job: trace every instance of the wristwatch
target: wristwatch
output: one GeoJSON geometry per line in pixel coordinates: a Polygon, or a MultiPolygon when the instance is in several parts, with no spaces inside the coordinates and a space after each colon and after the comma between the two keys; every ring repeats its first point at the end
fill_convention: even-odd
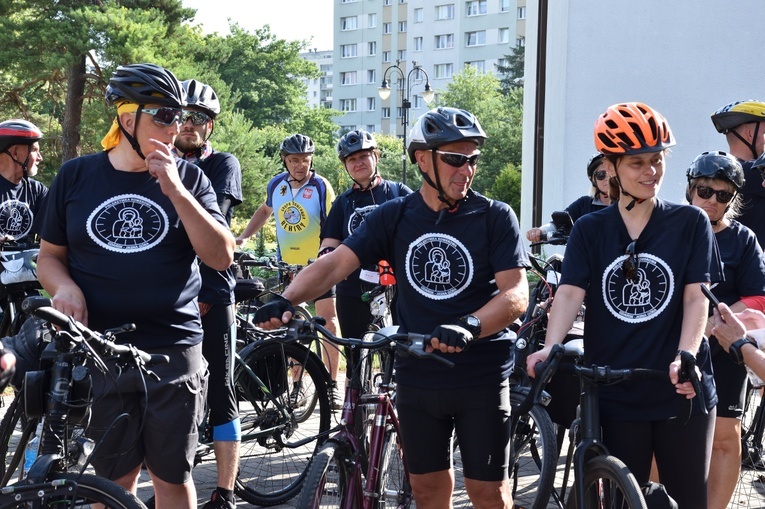
{"type": "Polygon", "coordinates": [[[740,349],[746,344],[751,344],[756,348],[758,347],[757,343],[750,338],[745,336],[745,337],[739,339],[732,343],[729,348],[729,352],[733,360],[739,365],[744,365],[744,360],[743,355],[740,349]]]}
{"type": "Polygon", "coordinates": [[[460,324],[472,334],[474,339],[478,339],[480,337],[482,329],[480,319],[474,315],[470,314],[464,316],[459,319],[460,324]]]}

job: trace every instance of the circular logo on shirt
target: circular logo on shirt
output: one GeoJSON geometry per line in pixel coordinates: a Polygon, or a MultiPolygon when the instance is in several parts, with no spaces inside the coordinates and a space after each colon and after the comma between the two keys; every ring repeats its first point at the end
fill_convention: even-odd
{"type": "Polygon", "coordinates": [[[473,277],[473,262],[468,250],[461,242],[452,236],[441,234],[425,234],[411,243],[406,255],[406,276],[415,290],[424,296],[436,300],[442,300],[452,298],[462,292],[470,283],[473,277]]]}
{"type": "Polygon", "coordinates": [[[14,238],[19,239],[29,234],[32,227],[34,216],[28,204],[19,200],[13,199],[2,202],[4,203],[0,204],[0,234],[13,236],[14,238]]]}
{"type": "Polygon", "coordinates": [[[281,228],[288,233],[294,233],[304,231],[308,226],[309,220],[307,212],[303,206],[295,202],[289,202],[282,205],[278,211],[278,218],[281,228]]]}
{"type": "Polygon", "coordinates": [[[363,222],[366,216],[378,206],[373,204],[364,207],[360,207],[354,210],[349,219],[348,224],[348,235],[351,235],[363,222]]]}
{"type": "Polygon", "coordinates": [[[620,256],[609,265],[604,273],[603,284],[603,296],[606,307],[616,318],[629,323],[640,323],[650,320],[664,311],[674,293],[674,281],[673,274],[665,262],[652,254],[640,253],[637,257],[638,261],[634,279],[626,279],[622,266],[627,255],[620,256]]]}
{"type": "Polygon", "coordinates": [[[96,243],[107,250],[123,253],[132,253],[144,251],[157,245],[167,234],[169,230],[169,220],[164,210],[155,202],[139,195],[126,194],[117,196],[105,201],[94,210],[88,218],[86,227],[89,235],[96,243]]]}

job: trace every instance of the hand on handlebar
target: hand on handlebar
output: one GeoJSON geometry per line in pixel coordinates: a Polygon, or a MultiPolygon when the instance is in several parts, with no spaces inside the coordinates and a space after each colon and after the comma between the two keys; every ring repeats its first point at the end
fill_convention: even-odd
{"type": "Polygon", "coordinates": [[[431,334],[430,347],[433,349],[426,351],[438,350],[444,353],[458,353],[468,348],[469,344],[474,339],[472,334],[466,329],[457,325],[451,324],[437,326],[431,334]]]}
{"type": "Polygon", "coordinates": [[[289,300],[277,295],[272,301],[256,310],[253,321],[259,327],[268,330],[276,329],[282,327],[290,321],[294,314],[294,308],[289,300]]]}
{"type": "Polygon", "coordinates": [[[550,354],[552,349],[552,345],[546,345],[540,350],[535,352],[528,355],[526,361],[526,372],[531,378],[535,378],[536,374],[535,370],[535,366],[539,363],[545,362],[550,354]]]}
{"type": "Polygon", "coordinates": [[[669,367],[669,373],[670,381],[675,385],[677,394],[681,395],[688,399],[693,399],[700,390],[700,382],[702,375],[696,364],[696,359],[690,352],[682,351],[669,367]]]}

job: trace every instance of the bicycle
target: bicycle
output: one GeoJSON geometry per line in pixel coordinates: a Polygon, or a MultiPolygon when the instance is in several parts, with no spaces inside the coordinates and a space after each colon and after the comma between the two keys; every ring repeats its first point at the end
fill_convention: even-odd
{"type": "Polygon", "coordinates": [[[741,423],[742,463],[738,481],[729,504],[730,508],[749,507],[765,507],[765,451],[763,447],[763,437],[765,433],[765,400],[762,396],[762,388],[747,383],[747,394],[741,423]]]}
{"type": "Polygon", "coordinates": [[[0,263],[4,269],[0,273],[0,308],[2,315],[0,322],[0,337],[12,336],[18,333],[28,315],[22,311],[21,304],[26,297],[40,295],[41,286],[37,280],[34,266],[39,249],[39,243],[6,240],[0,242],[0,263]]]}
{"type": "MultiPolygon", "coordinates": [[[[392,372],[388,371],[380,382],[377,392],[368,393],[364,391],[359,369],[351,361],[348,367],[349,381],[346,388],[342,419],[332,434],[320,448],[309,469],[304,486],[298,498],[297,506],[302,508],[337,507],[352,509],[379,507],[409,508],[413,501],[406,464],[400,442],[398,420],[390,397],[394,387],[392,372]],[[369,405],[375,408],[368,433],[361,418],[361,409],[369,405]]],[[[322,327],[317,319],[309,321],[294,320],[288,325],[289,335],[298,338],[317,338],[318,333],[338,345],[373,351],[377,349],[392,349],[422,358],[432,358],[451,365],[450,361],[424,351],[428,336],[418,334],[389,333],[377,332],[373,340],[338,338],[322,327]]]]}

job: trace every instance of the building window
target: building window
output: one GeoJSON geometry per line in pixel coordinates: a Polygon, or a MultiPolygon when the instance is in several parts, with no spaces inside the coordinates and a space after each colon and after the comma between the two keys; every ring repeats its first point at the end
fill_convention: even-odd
{"type": "Polygon", "coordinates": [[[371,41],[369,42],[368,43],[368,56],[372,56],[376,55],[377,43],[376,41],[371,41]]]}
{"type": "Polygon", "coordinates": [[[384,0],[383,5],[385,5],[386,6],[391,5],[391,0],[384,0]]]}
{"type": "Polygon", "coordinates": [[[383,34],[391,34],[392,32],[392,23],[390,22],[386,22],[388,23],[383,23],[383,34]]]}
{"type": "Polygon", "coordinates": [[[390,107],[382,107],[381,110],[381,117],[384,118],[390,118],[390,107]]]}
{"type": "Polygon", "coordinates": [[[406,50],[400,50],[397,52],[398,58],[398,60],[403,61],[407,60],[406,59],[406,50]]]}
{"type": "Polygon", "coordinates": [[[384,51],[382,52],[383,62],[391,62],[391,52],[389,51],[384,51]]]}
{"type": "Polygon", "coordinates": [[[369,69],[371,70],[367,70],[367,83],[376,83],[376,70],[374,69],[369,69]]]}
{"type": "Polygon", "coordinates": [[[353,16],[349,17],[341,17],[341,31],[356,30],[358,27],[358,20],[357,16],[353,16]]]}
{"type": "Polygon", "coordinates": [[[374,125],[367,125],[365,130],[371,133],[377,132],[376,131],[376,126],[374,125]]]}
{"type": "Polygon", "coordinates": [[[419,109],[423,108],[426,104],[421,95],[415,95],[413,99],[413,108],[415,109],[419,109]]]}
{"type": "Polygon", "coordinates": [[[525,37],[521,36],[516,39],[516,46],[521,47],[525,47],[525,37]]]}
{"type": "Polygon", "coordinates": [[[396,118],[403,118],[404,114],[404,108],[402,107],[397,107],[397,113],[396,118]]]}
{"type": "Polygon", "coordinates": [[[406,3],[407,0],[399,0],[399,4],[403,4],[406,3]]]}
{"type": "Polygon", "coordinates": [[[341,45],[341,58],[350,58],[358,56],[357,49],[357,44],[348,44],[346,45],[341,45]]]}
{"type": "Polygon", "coordinates": [[[398,24],[398,32],[402,33],[407,31],[407,22],[405,21],[400,21],[398,24]]]}
{"type": "Polygon", "coordinates": [[[503,68],[508,66],[508,59],[506,58],[499,58],[497,62],[497,66],[503,68]]]}
{"type": "Polygon", "coordinates": [[[340,99],[340,110],[344,112],[356,112],[356,98],[350,99],[340,99]]]}
{"type": "Polygon", "coordinates": [[[414,50],[415,52],[419,52],[423,51],[423,37],[415,37],[413,40],[414,50]]]}
{"type": "Polygon", "coordinates": [[[510,11],[510,0],[500,0],[500,12],[506,12],[510,11]]]}
{"type": "Polygon", "coordinates": [[[377,25],[377,14],[375,13],[371,13],[369,14],[368,15],[368,28],[375,28],[377,25]]]}
{"type": "Polygon", "coordinates": [[[414,10],[414,23],[423,23],[424,19],[424,9],[422,8],[417,8],[415,9],[414,10]]]}
{"type": "Polygon", "coordinates": [[[485,39],[486,31],[477,31],[475,32],[466,32],[466,46],[468,47],[485,45],[486,41],[485,39]]]}
{"type": "Polygon", "coordinates": [[[453,48],[453,41],[454,37],[453,34],[444,34],[440,35],[435,35],[435,49],[446,49],[453,48]]]}
{"type": "Polygon", "coordinates": [[[353,85],[357,84],[357,71],[350,71],[348,72],[341,72],[340,77],[341,85],[353,85]]]}
{"type": "Polygon", "coordinates": [[[508,44],[510,41],[510,29],[508,28],[500,28],[498,31],[499,39],[499,43],[502,44],[508,44]]]}
{"type": "Polygon", "coordinates": [[[472,0],[467,2],[466,3],[466,15],[468,16],[485,15],[487,11],[487,0],[472,0]]]}
{"type": "Polygon", "coordinates": [[[444,5],[436,6],[436,20],[443,20],[454,19],[455,11],[454,4],[444,5]]]}
{"type": "Polygon", "coordinates": [[[468,66],[472,67],[480,74],[484,74],[485,72],[485,61],[481,60],[481,61],[466,62],[465,65],[468,66]]]}
{"type": "Polygon", "coordinates": [[[366,100],[367,106],[367,111],[375,111],[376,107],[376,102],[375,97],[367,97],[367,102],[366,100]]]}
{"type": "Polygon", "coordinates": [[[453,74],[453,63],[446,63],[444,64],[439,64],[435,65],[435,78],[450,78],[453,74]]]}
{"type": "Polygon", "coordinates": [[[359,0],[342,0],[341,4],[342,3],[354,3],[358,1],[359,0]]]}
{"type": "Polygon", "coordinates": [[[526,6],[521,6],[520,8],[519,6],[517,10],[518,14],[518,18],[519,20],[526,19],[526,6]]]}

